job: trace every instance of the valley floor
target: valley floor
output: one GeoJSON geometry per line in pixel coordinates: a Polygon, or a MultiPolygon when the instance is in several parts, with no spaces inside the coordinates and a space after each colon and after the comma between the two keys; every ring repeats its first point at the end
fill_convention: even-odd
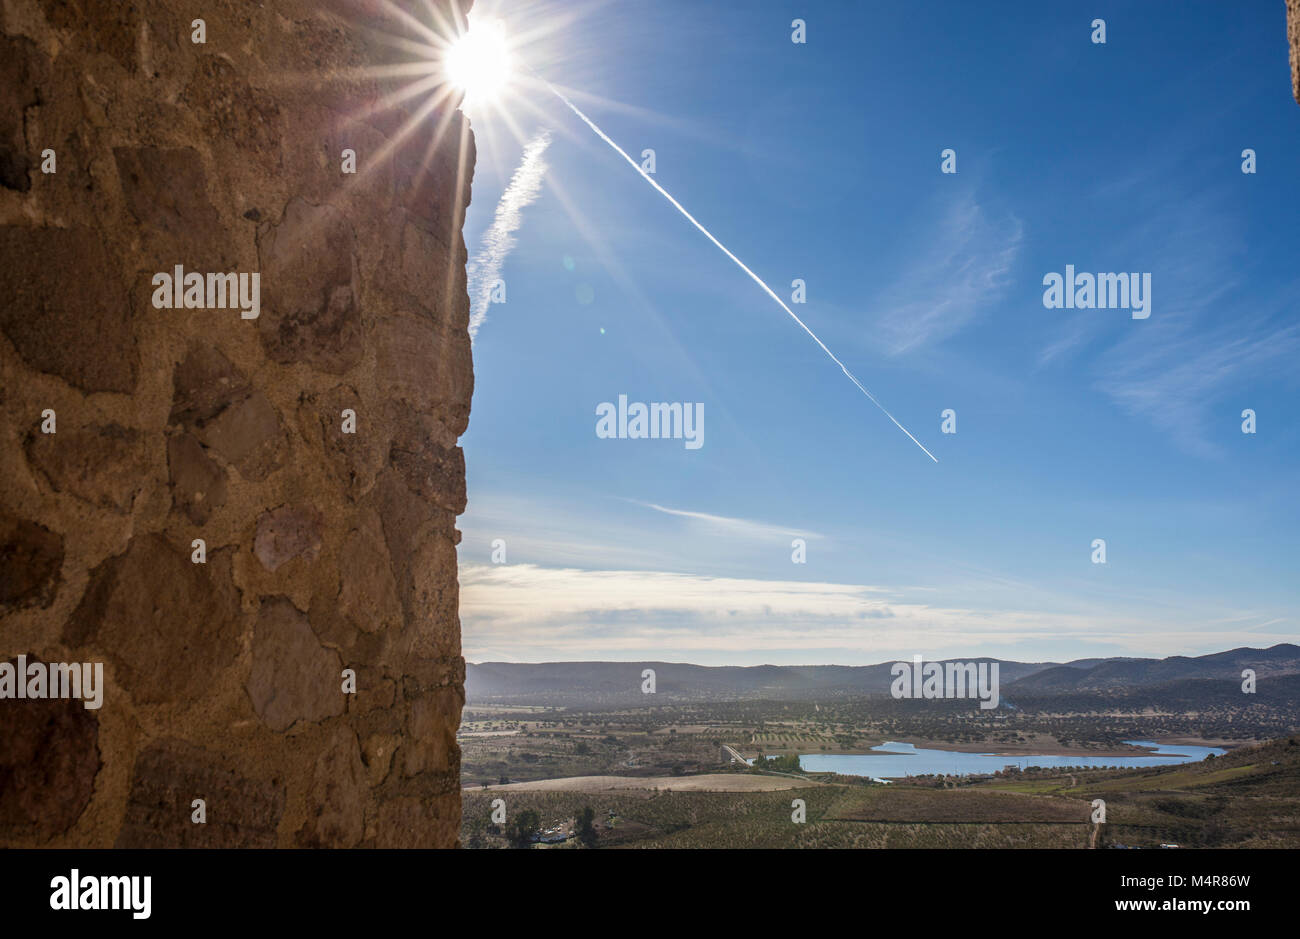
{"type": "MultiPolygon", "coordinates": [[[[504,799],[506,814],[534,811],[545,827],[570,830],[577,815],[590,807],[596,819],[594,847],[795,848],[1138,848],[1181,847],[1300,848],[1300,738],[1291,737],[1238,749],[1206,762],[1131,770],[1029,771],[990,778],[920,778],[885,786],[839,776],[807,781],[744,770],[679,776],[590,776],[463,790],[462,845],[474,848],[509,847],[510,829],[492,822],[493,801],[504,799]],[[1105,803],[1106,819],[1100,826],[1091,821],[1098,798],[1105,803]]],[[[570,849],[578,844],[572,839],[545,848],[570,849]]]]}

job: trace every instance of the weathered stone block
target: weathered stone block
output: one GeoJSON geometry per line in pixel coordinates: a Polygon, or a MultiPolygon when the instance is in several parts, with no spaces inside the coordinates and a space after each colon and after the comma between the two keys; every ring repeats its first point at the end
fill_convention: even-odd
{"type": "MultiPolygon", "coordinates": [[[[426,140],[419,140],[411,134],[397,150],[394,159],[396,202],[409,210],[411,219],[435,236],[462,230],[465,211],[469,203],[468,189],[461,191],[461,179],[471,180],[476,156],[474,139],[464,115],[458,110],[446,115],[447,122],[432,153],[426,140]]],[[[453,255],[452,262],[463,268],[463,261],[453,255]]]]}
{"type": "Polygon", "coordinates": [[[304,395],[299,401],[299,422],[305,436],[322,447],[330,471],[350,500],[358,500],[372,489],[376,475],[387,461],[386,437],[382,432],[377,432],[379,414],[365,408],[355,390],[344,384],[323,395],[304,395]],[[343,433],[344,409],[350,409],[356,416],[356,433],[343,433]]]}
{"type": "Polygon", "coordinates": [[[232,664],[238,649],[239,602],[230,579],[229,557],[210,553],[206,564],[192,564],[188,553],[175,547],[159,534],[138,535],[123,554],[106,560],[93,570],[82,600],[65,625],[63,639],[69,645],[95,644],[110,659],[118,683],[140,704],[205,699],[218,672],[232,664]]]}
{"type": "Polygon", "coordinates": [[[255,392],[247,398],[227,408],[196,432],[201,442],[228,463],[234,466],[245,479],[260,481],[282,465],[285,448],[284,432],[278,413],[262,392],[255,392]]]}
{"type": "Polygon", "coordinates": [[[275,362],[286,363],[302,362],[334,374],[344,373],[361,359],[362,345],[355,235],[343,214],[329,205],[316,206],[299,199],[290,200],[279,223],[259,230],[258,247],[263,280],[263,303],[258,325],[266,352],[275,362]]]}
{"type": "Polygon", "coordinates": [[[363,757],[370,785],[374,787],[381,785],[388,776],[394,754],[400,746],[401,738],[398,734],[370,734],[365,739],[363,749],[363,757]]]}
{"type": "Polygon", "coordinates": [[[141,26],[139,7],[133,3],[102,3],[91,0],[39,0],[48,22],[57,29],[66,31],[87,44],[88,51],[108,54],[129,72],[136,72],[139,66],[137,39],[141,26]]]}
{"type": "Polygon", "coordinates": [[[414,438],[405,438],[394,441],[390,454],[391,463],[414,492],[457,514],[464,511],[466,500],[464,456],[461,447],[444,448],[431,441],[414,438]]]}
{"type": "Polygon", "coordinates": [[[377,516],[372,512],[364,512],[359,527],[346,537],[339,558],[340,591],[337,605],[339,610],[356,628],[366,632],[375,632],[400,627],[402,613],[392,566],[377,516]]]}
{"type": "Polygon", "coordinates": [[[292,559],[301,557],[308,561],[315,561],[319,555],[322,543],[323,516],[320,512],[307,505],[285,505],[265,513],[259,518],[254,543],[254,554],[268,571],[274,571],[292,559]]]}
{"type": "Polygon", "coordinates": [[[207,344],[194,344],[173,371],[173,405],[169,420],[191,426],[205,424],[232,404],[244,400],[254,391],[246,377],[217,349],[207,344]]]}
{"type": "Polygon", "coordinates": [[[271,95],[250,85],[231,64],[222,57],[208,54],[200,56],[192,78],[183,95],[183,101],[219,129],[221,143],[228,142],[269,170],[281,167],[281,152],[278,144],[282,136],[280,108],[271,95]]]}
{"type": "Polygon", "coordinates": [[[373,846],[377,848],[424,848],[457,846],[460,820],[460,798],[457,792],[453,806],[451,798],[444,799],[401,797],[388,800],[380,805],[373,832],[367,831],[373,838],[373,846]]]}
{"type": "Polygon", "coordinates": [[[39,88],[48,76],[48,61],[29,39],[0,36],[0,186],[23,192],[29,191],[31,186],[30,172],[33,165],[33,155],[29,154],[25,133],[25,119],[27,109],[38,104],[40,99],[39,88]]]}
{"type": "MultiPolygon", "coordinates": [[[[209,197],[207,179],[200,154],[193,148],[117,147],[113,153],[126,206],[143,231],[145,244],[156,269],[170,273],[175,264],[182,264],[189,270],[204,272],[226,271],[230,268],[231,257],[226,230],[209,197]]],[[[172,315],[192,315],[193,311],[173,311],[172,315]]]]}
{"type": "Polygon", "coordinates": [[[450,769],[459,769],[459,751],[455,735],[460,720],[462,696],[455,688],[435,689],[411,703],[407,724],[407,731],[401,751],[403,775],[412,776],[425,772],[444,772],[450,769]]]}
{"type": "Polygon", "coordinates": [[[98,233],[88,228],[55,229],[0,225],[0,328],[29,366],[52,374],[85,391],[131,392],[135,386],[139,360],[127,298],[116,259],[110,255],[98,233]]]}
{"type": "Polygon", "coordinates": [[[214,511],[224,505],[227,497],[227,472],[209,457],[197,439],[186,432],[170,437],[168,443],[168,460],[174,507],[186,515],[196,525],[203,525],[214,511]]]}
{"type": "Polygon", "coordinates": [[[316,722],[343,713],[342,664],[337,653],[323,648],[305,616],[296,610],[288,600],[281,598],[265,598],[261,607],[254,630],[252,647],[253,663],[245,688],[258,716],[271,730],[284,731],[298,721],[316,722]]]}
{"type": "Polygon", "coordinates": [[[225,757],[179,740],[164,740],[145,749],[136,757],[123,825],[115,848],[166,848],[189,847],[233,848],[270,848],[276,846],[276,833],[284,808],[285,795],[282,785],[275,779],[250,779],[231,768],[225,757]],[[206,823],[192,822],[195,798],[205,801],[206,823]]]}
{"type": "Polygon", "coordinates": [[[89,802],[100,763],[98,744],[98,720],[94,710],[85,708],[82,701],[66,699],[0,699],[0,842],[13,838],[34,838],[39,842],[65,831],[75,823],[89,802]]]}
{"type": "Polygon", "coordinates": [[[64,557],[63,537],[44,527],[0,510],[0,610],[7,612],[31,607],[46,608],[52,603],[58,589],[64,557]]]}
{"type": "Polygon", "coordinates": [[[373,327],[377,369],[391,395],[421,406],[426,406],[434,400],[439,366],[439,352],[435,328],[428,320],[407,316],[386,317],[373,327]]]}
{"type": "Polygon", "coordinates": [[[139,431],[116,424],[62,430],[54,434],[36,433],[29,438],[26,449],[29,461],[46,476],[55,492],[67,492],[94,505],[121,514],[129,513],[137,495],[150,483],[146,436],[139,431]]]}
{"type": "Polygon", "coordinates": [[[360,841],[364,832],[364,812],[369,789],[356,735],[346,727],[334,727],[327,743],[316,759],[306,802],[313,808],[311,816],[295,835],[298,845],[306,847],[352,847],[360,841]]]}

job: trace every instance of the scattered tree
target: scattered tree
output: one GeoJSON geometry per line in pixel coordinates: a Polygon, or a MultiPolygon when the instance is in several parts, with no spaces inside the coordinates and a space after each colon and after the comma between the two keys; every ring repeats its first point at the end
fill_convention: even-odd
{"type": "Polygon", "coordinates": [[[509,828],[509,839],[513,848],[529,848],[532,837],[537,834],[541,826],[541,819],[537,810],[527,809],[515,815],[514,819],[509,828]]]}
{"type": "Polygon", "coordinates": [[[585,806],[578,814],[576,821],[575,834],[579,843],[586,847],[595,847],[598,835],[594,826],[594,810],[589,806],[585,806]]]}

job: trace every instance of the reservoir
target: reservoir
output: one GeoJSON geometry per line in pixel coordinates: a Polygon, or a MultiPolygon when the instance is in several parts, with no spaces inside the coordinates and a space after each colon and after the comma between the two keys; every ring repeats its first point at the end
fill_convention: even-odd
{"type": "Polygon", "coordinates": [[[1163,745],[1148,741],[1124,741],[1128,744],[1150,749],[1150,753],[1129,756],[1041,755],[1026,754],[1004,755],[917,748],[913,745],[891,741],[872,748],[870,754],[800,754],[800,762],[804,772],[832,772],[845,775],[891,778],[932,774],[949,775],[989,774],[1002,770],[1009,765],[1046,767],[1128,768],[1172,765],[1203,760],[1210,754],[1221,755],[1227,751],[1219,748],[1181,745],[1163,745]]]}

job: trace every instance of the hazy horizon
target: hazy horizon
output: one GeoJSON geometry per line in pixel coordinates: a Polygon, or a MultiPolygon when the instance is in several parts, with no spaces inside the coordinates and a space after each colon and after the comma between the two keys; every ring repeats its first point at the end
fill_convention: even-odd
{"type": "MultiPolygon", "coordinates": [[[[589,664],[654,664],[746,668],[769,667],[807,668],[828,667],[870,667],[912,660],[910,656],[862,663],[826,662],[776,663],[772,662],[752,663],[719,663],[715,664],[647,658],[625,659],[595,659],[520,661],[498,659],[476,661],[466,660],[466,664],[478,666],[495,664],[522,665],[589,664]]],[[[1237,651],[1270,651],[1282,645],[1300,649],[1296,644],[1284,642],[1265,647],[1240,646],[1214,650],[1188,656],[1087,656],[1064,660],[1044,660],[1032,661],[1004,658],[977,653],[959,654],[938,658],[927,657],[925,661],[974,661],[989,659],[1028,665],[1069,665],[1078,661],[1131,659],[1136,660],[1162,660],[1170,658],[1197,658],[1237,651]]]]}

